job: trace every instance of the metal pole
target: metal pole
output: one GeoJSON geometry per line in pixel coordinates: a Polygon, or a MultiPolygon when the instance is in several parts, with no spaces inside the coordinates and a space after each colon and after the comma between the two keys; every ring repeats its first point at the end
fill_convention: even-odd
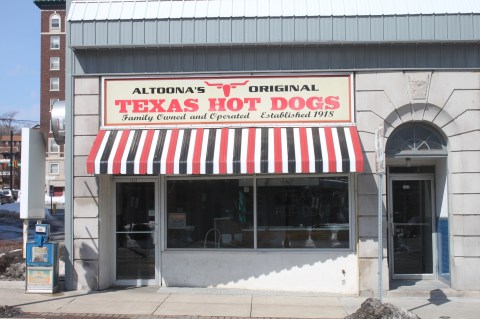
{"type": "Polygon", "coordinates": [[[378,178],[378,298],[381,303],[382,301],[382,295],[383,291],[382,284],[383,270],[382,272],[383,264],[383,205],[382,205],[383,173],[377,174],[378,178]]]}
{"type": "Polygon", "coordinates": [[[23,258],[26,258],[26,245],[28,241],[28,229],[29,219],[24,219],[23,222],[23,258]]]}
{"type": "Polygon", "coordinates": [[[13,132],[11,129],[10,134],[10,190],[14,189],[13,188],[13,132]]]}

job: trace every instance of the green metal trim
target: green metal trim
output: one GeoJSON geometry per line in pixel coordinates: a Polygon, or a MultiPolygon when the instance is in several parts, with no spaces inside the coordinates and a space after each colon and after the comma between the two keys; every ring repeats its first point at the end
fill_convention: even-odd
{"type": "Polygon", "coordinates": [[[65,9],[66,7],[66,0],[34,0],[33,3],[38,7],[41,9],[48,8],[53,8],[53,7],[65,9]]]}
{"type": "Polygon", "coordinates": [[[66,3],[66,0],[34,0],[34,3],[66,3]]]}

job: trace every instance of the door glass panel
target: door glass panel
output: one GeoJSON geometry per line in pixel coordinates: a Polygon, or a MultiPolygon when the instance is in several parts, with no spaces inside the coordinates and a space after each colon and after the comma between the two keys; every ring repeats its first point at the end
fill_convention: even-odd
{"type": "Polygon", "coordinates": [[[433,274],[433,269],[432,222],[432,205],[431,180],[396,180],[392,182],[393,226],[394,270],[395,274],[433,274]]]}
{"type": "Polygon", "coordinates": [[[155,249],[154,242],[155,220],[155,184],[151,182],[143,183],[117,183],[116,192],[116,223],[117,227],[116,234],[116,257],[117,280],[142,279],[155,279],[155,249]]]}

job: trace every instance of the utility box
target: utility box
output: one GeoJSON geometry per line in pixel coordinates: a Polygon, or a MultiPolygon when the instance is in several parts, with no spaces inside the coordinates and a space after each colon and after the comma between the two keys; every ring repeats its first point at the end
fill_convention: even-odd
{"type": "Polygon", "coordinates": [[[34,241],[26,244],[26,293],[54,293],[58,291],[59,273],[58,243],[49,243],[50,225],[46,224],[36,224],[35,227],[34,241]]]}

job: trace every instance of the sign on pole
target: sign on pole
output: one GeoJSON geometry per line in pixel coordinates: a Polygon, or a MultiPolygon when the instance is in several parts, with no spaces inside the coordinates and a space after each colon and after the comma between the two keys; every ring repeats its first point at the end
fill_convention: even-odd
{"type": "Polygon", "coordinates": [[[26,128],[22,128],[22,160],[23,162],[21,178],[21,193],[20,218],[25,219],[41,219],[45,217],[45,144],[43,135],[38,129],[26,128]]]}
{"type": "Polygon", "coordinates": [[[375,152],[376,166],[376,170],[377,174],[384,174],[385,172],[385,162],[384,141],[384,126],[383,124],[376,128],[375,133],[375,152]]]}

